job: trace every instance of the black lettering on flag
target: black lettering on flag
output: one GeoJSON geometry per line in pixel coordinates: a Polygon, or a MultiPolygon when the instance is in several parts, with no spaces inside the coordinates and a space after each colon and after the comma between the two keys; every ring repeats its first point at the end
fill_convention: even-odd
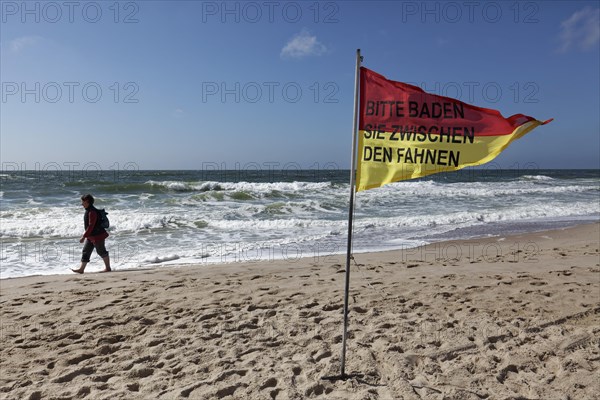
{"type": "Polygon", "coordinates": [[[422,118],[445,119],[453,119],[464,118],[464,107],[462,103],[445,102],[419,103],[415,101],[410,101],[408,104],[408,108],[409,112],[408,116],[412,118],[422,118]]]}
{"type": "Polygon", "coordinates": [[[460,151],[430,149],[412,148],[396,148],[396,163],[415,164],[428,164],[442,166],[451,166],[458,167],[460,162],[460,151]]]}
{"type": "Polygon", "coordinates": [[[389,147],[373,146],[375,147],[365,146],[363,153],[363,161],[371,161],[387,163],[391,163],[393,159],[392,155],[393,153],[393,148],[389,147]]]}
{"type": "Polygon", "coordinates": [[[454,167],[458,167],[459,165],[459,164],[460,151],[453,152],[455,151],[450,151],[449,158],[449,165],[453,165],[454,167]]]}
{"type": "Polygon", "coordinates": [[[372,148],[369,146],[364,146],[363,157],[363,161],[370,161],[372,156],[372,148]]]}
{"type": "Polygon", "coordinates": [[[375,111],[374,109],[375,103],[374,101],[367,101],[366,114],[368,116],[374,115],[375,111]]]}
{"type": "Polygon", "coordinates": [[[448,151],[446,150],[439,150],[438,152],[437,165],[446,165],[446,159],[448,151]]]}
{"type": "Polygon", "coordinates": [[[392,141],[397,141],[399,140],[397,136],[398,131],[400,127],[399,125],[392,125],[393,131],[390,136],[389,140],[392,141]]]}
{"type": "MultiPolygon", "coordinates": [[[[453,143],[455,144],[474,143],[474,127],[464,127],[428,126],[410,126],[392,125],[394,132],[390,135],[389,140],[398,141],[416,141],[423,142],[428,141],[433,143],[438,142],[453,143]]],[[[380,136],[376,138],[382,139],[380,136]]]]}

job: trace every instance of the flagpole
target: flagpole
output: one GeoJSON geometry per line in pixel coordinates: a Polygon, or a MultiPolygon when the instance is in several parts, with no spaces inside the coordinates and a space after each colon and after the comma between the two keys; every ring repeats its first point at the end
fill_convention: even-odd
{"type": "Polygon", "coordinates": [[[360,53],[360,49],[357,49],[356,54],[355,89],[354,102],[353,127],[352,134],[352,153],[351,162],[350,185],[350,198],[349,205],[348,228],[347,253],[345,276],[345,283],[344,304],[343,313],[344,317],[342,343],[341,366],[341,379],[345,378],[346,341],[347,339],[348,315],[349,292],[350,278],[350,263],[352,247],[352,229],[354,205],[356,170],[357,123],[357,119],[359,103],[359,89],[360,67],[362,59],[360,53]]]}

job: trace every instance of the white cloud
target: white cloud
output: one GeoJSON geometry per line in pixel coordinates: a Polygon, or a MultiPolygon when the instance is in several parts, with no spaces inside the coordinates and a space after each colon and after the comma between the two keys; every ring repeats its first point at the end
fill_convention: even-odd
{"type": "Polygon", "coordinates": [[[181,118],[185,116],[185,111],[179,107],[172,112],[172,116],[175,118],[181,118]]]}
{"type": "Polygon", "coordinates": [[[590,50],[600,42],[600,8],[593,9],[589,7],[585,8],[572,14],[569,18],[561,22],[561,30],[560,39],[561,43],[559,51],[564,53],[574,47],[580,50],[590,50]]]}
{"type": "Polygon", "coordinates": [[[305,28],[299,33],[293,36],[282,49],[280,55],[283,58],[301,58],[309,56],[318,56],[324,54],[327,50],[326,46],[317,40],[317,36],[311,35],[305,28]]]}
{"type": "Polygon", "coordinates": [[[13,52],[19,52],[25,48],[31,46],[35,45],[43,39],[39,36],[23,36],[9,41],[8,45],[9,49],[13,52]]]}

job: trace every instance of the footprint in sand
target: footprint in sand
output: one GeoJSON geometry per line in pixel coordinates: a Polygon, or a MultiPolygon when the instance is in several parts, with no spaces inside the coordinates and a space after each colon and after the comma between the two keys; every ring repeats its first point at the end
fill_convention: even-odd
{"type": "Polygon", "coordinates": [[[332,352],[329,350],[325,350],[315,356],[314,358],[315,362],[318,362],[326,358],[330,358],[332,356],[332,352]]]}
{"type": "Polygon", "coordinates": [[[305,392],[306,397],[316,396],[320,396],[324,394],[328,394],[332,392],[334,390],[331,388],[325,388],[322,384],[318,383],[309,387],[305,392]]]}
{"type": "Polygon", "coordinates": [[[85,360],[87,360],[96,356],[96,354],[92,353],[83,353],[76,355],[66,360],[66,364],[69,365],[76,365],[85,360]]]}
{"type": "Polygon", "coordinates": [[[52,381],[54,383],[65,383],[70,382],[75,378],[78,376],[83,375],[91,375],[95,373],[95,369],[92,367],[86,367],[82,368],[79,368],[74,371],[68,373],[60,376],[52,381]]]}
{"type": "Polygon", "coordinates": [[[132,384],[127,384],[126,386],[129,391],[135,392],[139,392],[139,387],[140,389],[139,383],[130,383],[132,384]]]}
{"type": "Polygon", "coordinates": [[[322,308],[323,311],[333,311],[340,310],[342,307],[343,309],[343,304],[336,303],[333,303],[325,305],[322,308]]]}
{"type": "Polygon", "coordinates": [[[547,285],[548,283],[544,281],[533,281],[535,282],[530,282],[530,285],[535,286],[540,286],[547,285]]]}
{"type": "Polygon", "coordinates": [[[270,378],[260,386],[260,390],[264,390],[268,388],[272,388],[276,387],[278,382],[277,379],[273,378],[270,378]]]}

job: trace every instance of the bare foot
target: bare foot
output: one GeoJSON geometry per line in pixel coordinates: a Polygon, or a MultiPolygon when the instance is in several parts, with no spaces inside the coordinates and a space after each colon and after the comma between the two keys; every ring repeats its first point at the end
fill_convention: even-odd
{"type": "Polygon", "coordinates": [[[104,269],[106,270],[101,271],[102,273],[106,272],[110,272],[113,270],[109,268],[104,269]]]}
{"type": "Polygon", "coordinates": [[[79,269],[71,269],[72,271],[79,274],[83,274],[84,272],[83,270],[79,269]]]}

